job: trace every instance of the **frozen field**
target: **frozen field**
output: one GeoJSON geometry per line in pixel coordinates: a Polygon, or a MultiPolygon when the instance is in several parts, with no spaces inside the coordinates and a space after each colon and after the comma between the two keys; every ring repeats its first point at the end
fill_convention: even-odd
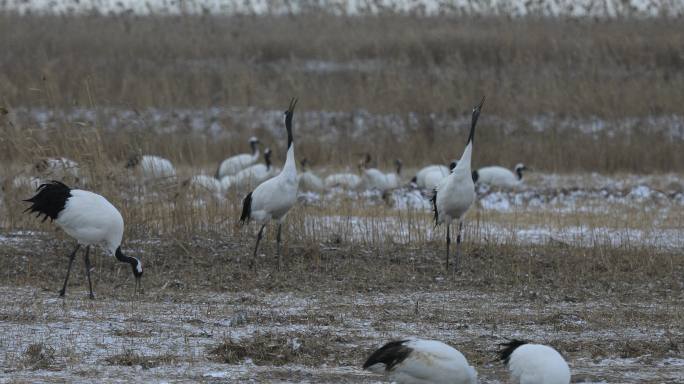
{"type": "MultiPolygon", "coordinates": [[[[497,191],[480,188],[479,205],[469,214],[461,274],[445,274],[443,267],[444,228],[433,228],[429,208],[419,191],[405,188],[383,198],[380,194],[336,191],[323,194],[303,194],[286,230],[286,265],[283,272],[272,268],[272,234],[266,236],[257,274],[246,268],[253,240],[253,229],[218,233],[205,230],[180,242],[164,235],[141,237],[139,233],[127,241],[132,253],[141,255],[146,266],[145,293],[134,298],[128,269],[105,257],[95,257],[94,277],[97,300],[88,300],[81,267],[74,270],[66,300],[56,297],[71,243],[55,239],[51,226],[39,231],[10,231],[0,236],[0,262],[5,280],[0,289],[0,382],[224,382],[381,382],[380,378],[359,369],[368,354],[387,340],[411,336],[441,339],[459,348],[479,370],[481,383],[507,383],[504,369],[495,359],[496,344],[515,337],[549,343],[561,351],[571,364],[574,382],[611,383],[684,383],[683,279],[682,181],[676,174],[656,177],[533,174],[524,187],[514,191],[497,191]]],[[[194,206],[222,207],[230,212],[231,202],[217,202],[214,197],[198,196],[194,206]]]]}
{"type": "MultiPolygon", "coordinates": [[[[73,288],[65,301],[56,297],[50,283],[2,288],[1,317],[3,382],[44,381],[51,382],[134,381],[151,382],[222,382],[226,380],[248,382],[377,382],[381,379],[359,370],[366,354],[389,339],[416,335],[444,340],[460,348],[478,369],[482,383],[506,382],[502,367],[495,360],[496,344],[508,337],[528,338],[553,344],[570,360],[575,382],[628,383],[683,382],[682,337],[680,292],[636,292],[632,295],[601,295],[584,291],[548,291],[523,285],[504,292],[481,287],[468,287],[467,278],[450,281],[437,277],[418,289],[391,289],[392,293],[366,292],[337,283],[284,288],[257,288],[229,293],[205,291],[178,292],[167,284],[149,289],[141,298],[131,298],[127,289],[109,293],[102,283],[98,300],[88,300],[82,286],[73,288]],[[647,304],[642,299],[654,295],[647,304]]],[[[269,277],[277,282],[280,275],[269,277]]]]}

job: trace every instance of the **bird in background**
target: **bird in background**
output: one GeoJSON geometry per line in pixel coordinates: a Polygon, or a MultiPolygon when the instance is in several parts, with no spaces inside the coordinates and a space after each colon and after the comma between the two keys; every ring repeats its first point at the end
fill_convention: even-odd
{"type": "Polygon", "coordinates": [[[126,256],[121,249],[124,227],[124,221],[119,211],[106,199],[101,195],[85,190],[73,189],[58,181],[52,181],[39,186],[34,196],[24,201],[32,203],[24,212],[37,213],[37,217],[43,216],[43,222],[49,218],[53,221],[70,236],[77,241],[77,246],[69,256],[68,268],[63,286],[59,293],[62,298],[65,294],[71,268],[77,252],[81,246],[85,246],[84,260],[86,273],[88,281],[90,298],[94,298],[90,274],[89,250],[91,245],[102,245],[110,255],[114,255],[118,261],[130,264],[136,283],[136,293],[139,289],[143,272],[142,264],[138,258],[126,256]]]}
{"type": "Polygon", "coordinates": [[[127,161],[126,168],[131,169],[138,169],[144,179],[150,180],[154,179],[173,178],[176,176],[176,170],[170,160],[158,156],[148,155],[142,155],[138,153],[131,156],[127,161]]]}
{"type": "Polygon", "coordinates": [[[472,171],[472,178],[475,183],[487,184],[491,186],[497,187],[512,188],[521,185],[523,180],[523,171],[530,169],[522,163],[518,163],[514,168],[513,172],[510,170],[500,166],[489,166],[480,168],[472,171]]]}
{"type": "Polygon", "coordinates": [[[305,191],[312,191],[319,192],[323,191],[325,187],[322,179],[321,179],[314,173],[308,169],[308,159],[305,158],[300,161],[302,172],[298,177],[299,179],[299,189],[305,191]]]}
{"type": "Polygon", "coordinates": [[[294,144],[292,124],[294,110],[298,100],[293,97],[285,114],[285,125],[287,132],[287,142],[288,148],[285,163],[281,172],[276,176],[261,183],[251,192],[245,196],[240,220],[243,224],[253,220],[261,226],[257,236],[251,267],[255,268],[259,244],[262,238],[265,226],[272,220],[277,221],[277,235],[276,239],[277,247],[277,265],[279,269],[282,265],[281,250],[280,252],[282,224],[288,212],[297,201],[298,183],[296,164],[294,152],[294,144]]]}
{"type": "Polygon", "coordinates": [[[257,162],[259,158],[259,150],[258,146],[260,142],[258,138],[253,136],[248,140],[251,150],[251,154],[241,154],[230,157],[221,161],[215,174],[215,178],[219,180],[227,176],[231,176],[257,162]]]}
{"type": "Polygon", "coordinates": [[[449,175],[441,180],[435,189],[431,201],[433,206],[435,225],[446,224],[446,268],[449,269],[449,256],[451,240],[450,233],[450,223],[454,220],[458,220],[458,228],[456,250],[456,255],[453,268],[458,271],[461,245],[461,237],[463,218],[475,200],[475,191],[471,171],[471,161],[475,131],[478,119],[485,100],[484,96],[480,103],[473,108],[472,113],[470,130],[467,143],[464,152],[454,168],[449,175]]]}

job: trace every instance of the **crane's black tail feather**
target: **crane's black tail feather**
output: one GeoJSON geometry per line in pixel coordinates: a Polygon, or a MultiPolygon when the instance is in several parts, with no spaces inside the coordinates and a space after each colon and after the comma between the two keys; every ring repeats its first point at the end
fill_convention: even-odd
{"type": "Polygon", "coordinates": [[[38,187],[34,196],[23,201],[31,203],[31,205],[23,212],[37,213],[37,217],[43,216],[43,222],[49,218],[53,220],[57,219],[59,214],[65,207],[67,201],[71,196],[71,188],[61,182],[53,180],[47,183],[42,184],[38,187]]]}
{"type": "Polygon", "coordinates": [[[529,342],[521,340],[514,339],[507,343],[503,343],[499,344],[503,349],[498,352],[499,358],[501,360],[507,365],[509,362],[511,356],[516,349],[522,345],[527,344],[529,342]]]}
{"type": "Polygon", "coordinates": [[[412,350],[404,344],[410,340],[400,340],[398,341],[393,341],[386,344],[382,347],[372,353],[365,362],[362,369],[367,369],[373,365],[381,363],[385,365],[385,370],[390,371],[395,366],[401,363],[408,357],[412,350]]]}
{"type": "Polygon", "coordinates": [[[437,199],[437,191],[436,187],[433,191],[433,192],[432,196],[430,200],[432,204],[432,210],[433,208],[435,226],[437,226],[438,222],[438,218],[437,199]]]}
{"type": "Polygon", "coordinates": [[[244,224],[245,223],[249,222],[250,217],[251,213],[252,193],[251,191],[244,199],[243,202],[243,207],[240,219],[240,223],[244,224]]]}

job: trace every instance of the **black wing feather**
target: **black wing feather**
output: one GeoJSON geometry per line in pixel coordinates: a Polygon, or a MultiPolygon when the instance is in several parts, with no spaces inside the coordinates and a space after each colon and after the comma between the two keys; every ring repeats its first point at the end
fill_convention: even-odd
{"type": "Polygon", "coordinates": [[[363,369],[366,369],[376,364],[381,363],[385,364],[386,367],[386,371],[389,371],[397,365],[404,361],[412,351],[412,349],[404,345],[406,343],[411,340],[402,340],[398,341],[393,341],[386,344],[371,354],[363,365],[363,369]]]}
{"type": "Polygon", "coordinates": [[[251,214],[252,192],[251,192],[244,198],[243,203],[243,207],[240,219],[240,222],[244,224],[244,223],[249,222],[249,221],[251,214]]]}
{"type": "Polygon", "coordinates": [[[42,184],[38,187],[34,196],[23,201],[33,203],[23,212],[37,213],[38,218],[43,215],[43,222],[49,218],[53,221],[57,218],[59,214],[64,208],[68,199],[71,197],[71,188],[61,182],[52,180],[48,183],[42,184]]]}
{"type": "Polygon", "coordinates": [[[504,348],[498,352],[499,358],[501,360],[507,365],[513,352],[522,345],[528,344],[528,342],[521,340],[514,339],[507,343],[498,344],[504,348]]]}

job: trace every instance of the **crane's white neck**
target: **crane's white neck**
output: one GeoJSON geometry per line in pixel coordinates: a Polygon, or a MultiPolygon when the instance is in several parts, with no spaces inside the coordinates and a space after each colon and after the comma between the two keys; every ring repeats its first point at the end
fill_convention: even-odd
{"type": "Polygon", "coordinates": [[[296,162],[294,155],[294,142],[289,147],[287,152],[286,161],[282,171],[282,173],[288,177],[296,178],[297,174],[296,162]]]}
{"type": "Polygon", "coordinates": [[[457,163],[454,171],[467,171],[468,174],[470,174],[471,166],[472,146],[473,144],[471,140],[467,145],[460,159],[457,163]]]}
{"type": "Polygon", "coordinates": [[[260,153],[260,151],[257,147],[255,150],[253,150],[251,157],[253,162],[254,162],[258,161],[260,153]]]}

